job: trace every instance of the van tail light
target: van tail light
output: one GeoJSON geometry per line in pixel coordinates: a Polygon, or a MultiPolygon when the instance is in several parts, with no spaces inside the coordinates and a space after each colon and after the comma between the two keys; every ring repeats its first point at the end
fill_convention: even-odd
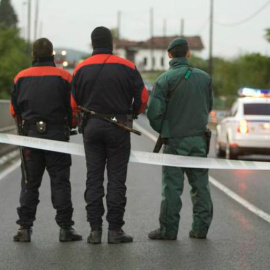
{"type": "Polygon", "coordinates": [[[237,132],[244,134],[248,133],[249,132],[249,128],[248,123],[247,121],[243,119],[244,120],[240,120],[237,132]]]}

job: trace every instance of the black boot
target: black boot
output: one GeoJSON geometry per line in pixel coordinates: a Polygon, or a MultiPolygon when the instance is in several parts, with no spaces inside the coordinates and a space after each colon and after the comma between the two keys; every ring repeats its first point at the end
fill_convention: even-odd
{"type": "Polygon", "coordinates": [[[189,233],[189,237],[192,238],[201,239],[205,239],[207,237],[207,233],[205,232],[194,232],[192,229],[189,233]]]}
{"type": "Polygon", "coordinates": [[[78,241],[82,240],[82,236],[77,233],[71,226],[67,227],[61,227],[59,237],[59,241],[62,242],[78,241]]]}
{"type": "Polygon", "coordinates": [[[176,240],[177,237],[169,237],[164,234],[164,232],[161,232],[163,231],[159,228],[160,229],[157,229],[153,231],[148,234],[148,237],[153,240],[176,240]]]}
{"type": "Polygon", "coordinates": [[[126,243],[133,242],[133,237],[127,234],[121,229],[117,230],[109,230],[108,235],[108,242],[109,244],[113,244],[126,243]]]}
{"type": "Polygon", "coordinates": [[[93,244],[99,244],[101,243],[102,233],[102,229],[100,228],[95,228],[93,229],[92,229],[88,238],[87,237],[87,242],[93,244]]]}
{"type": "Polygon", "coordinates": [[[14,241],[19,242],[31,242],[31,238],[32,230],[31,228],[25,228],[21,226],[18,231],[16,235],[13,238],[14,241]]]}

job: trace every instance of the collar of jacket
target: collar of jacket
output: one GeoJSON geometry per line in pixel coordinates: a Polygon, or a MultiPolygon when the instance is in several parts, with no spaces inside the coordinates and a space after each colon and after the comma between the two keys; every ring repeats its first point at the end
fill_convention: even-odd
{"type": "Polygon", "coordinates": [[[105,48],[98,48],[94,50],[92,54],[92,55],[101,54],[113,54],[112,51],[112,50],[105,48]]]}
{"type": "Polygon", "coordinates": [[[187,66],[188,64],[188,59],[185,57],[182,57],[178,58],[174,58],[169,62],[170,68],[176,68],[180,66],[187,66]]]}
{"type": "Polygon", "coordinates": [[[55,61],[40,61],[42,62],[38,61],[34,61],[33,64],[34,67],[43,66],[54,66],[55,67],[56,66],[54,62],[55,61]]]}

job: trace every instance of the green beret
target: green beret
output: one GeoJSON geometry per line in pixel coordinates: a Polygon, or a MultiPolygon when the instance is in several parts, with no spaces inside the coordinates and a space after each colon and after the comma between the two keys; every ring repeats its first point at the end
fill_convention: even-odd
{"type": "Polygon", "coordinates": [[[173,48],[180,45],[184,45],[188,46],[188,43],[186,39],[182,38],[178,38],[173,40],[172,40],[169,45],[167,49],[167,51],[169,51],[173,48]]]}

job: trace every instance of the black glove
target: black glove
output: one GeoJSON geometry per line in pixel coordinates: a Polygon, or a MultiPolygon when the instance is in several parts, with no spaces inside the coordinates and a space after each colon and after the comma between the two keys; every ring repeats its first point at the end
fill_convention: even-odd
{"type": "Polygon", "coordinates": [[[132,118],[134,119],[138,119],[139,112],[136,110],[137,111],[133,110],[132,113],[132,118]]]}

